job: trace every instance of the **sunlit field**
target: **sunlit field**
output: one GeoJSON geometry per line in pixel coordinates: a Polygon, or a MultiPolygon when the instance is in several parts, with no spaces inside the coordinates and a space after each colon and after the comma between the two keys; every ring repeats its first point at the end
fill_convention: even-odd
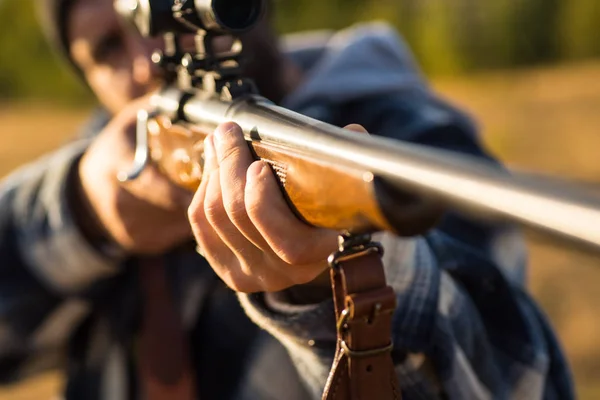
{"type": "MultiPolygon", "coordinates": [[[[480,123],[483,139],[496,155],[512,167],[529,171],[540,171],[582,181],[594,189],[600,183],[600,62],[561,67],[501,73],[497,72],[450,79],[437,79],[433,86],[446,97],[457,102],[468,110],[480,123]]],[[[580,399],[600,399],[600,302],[600,259],[540,238],[530,238],[530,287],[556,328],[574,369],[580,399]]],[[[0,105],[0,175],[4,175],[21,163],[36,157],[57,146],[71,136],[75,127],[85,119],[86,111],[57,109],[48,104],[0,105]]],[[[52,398],[61,386],[60,374],[54,373],[0,391],[0,399],[30,400],[52,398]]]]}

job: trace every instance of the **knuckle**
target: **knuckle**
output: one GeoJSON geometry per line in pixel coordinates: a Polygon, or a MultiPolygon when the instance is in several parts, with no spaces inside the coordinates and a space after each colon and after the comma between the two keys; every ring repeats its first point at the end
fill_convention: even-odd
{"type": "Polygon", "coordinates": [[[219,159],[219,163],[223,163],[234,162],[241,157],[242,147],[234,142],[230,145],[225,147],[220,155],[219,159]]]}
{"type": "Polygon", "coordinates": [[[221,193],[207,192],[206,196],[203,203],[203,210],[207,220],[214,225],[215,222],[219,222],[228,217],[223,204],[221,193]]]}
{"type": "Polygon", "coordinates": [[[245,280],[239,279],[236,276],[232,275],[225,279],[224,280],[228,287],[237,292],[245,292],[249,289],[249,285],[247,284],[245,280]]]}
{"type": "Polygon", "coordinates": [[[227,218],[227,214],[225,210],[221,201],[217,198],[212,198],[204,202],[204,212],[208,221],[212,223],[219,222],[227,218]]]}
{"type": "Polygon", "coordinates": [[[226,140],[230,140],[233,138],[237,138],[242,135],[241,128],[236,122],[231,121],[227,121],[222,123],[216,128],[215,133],[219,134],[220,137],[226,140]]]}
{"type": "Polygon", "coordinates": [[[276,253],[282,260],[288,264],[293,265],[302,265],[310,263],[311,254],[310,249],[306,249],[301,243],[292,241],[288,241],[283,243],[276,251],[276,253]]]}
{"type": "Polygon", "coordinates": [[[203,205],[197,202],[193,201],[190,205],[187,210],[187,213],[188,219],[192,225],[199,225],[202,223],[203,205]]]}
{"type": "Polygon", "coordinates": [[[237,292],[246,293],[251,293],[261,291],[262,289],[261,287],[247,279],[247,277],[242,274],[237,275],[232,275],[226,280],[226,284],[233,290],[237,292]]]}
{"type": "Polygon", "coordinates": [[[253,269],[251,265],[245,261],[241,260],[240,261],[240,269],[242,273],[243,273],[245,277],[249,277],[253,275],[253,269]]]}
{"type": "Polygon", "coordinates": [[[246,209],[246,205],[243,198],[240,196],[235,196],[225,203],[224,206],[227,213],[232,221],[233,222],[245,222],[248,216],[246,209]]]}
{"type": "Polygon", "coordinates": [[[199,221],[199,210],[197,204],[193,203],[188,207],[187,211],[187,215],[188,219],[191,223],[198,223],[199,221]]]}

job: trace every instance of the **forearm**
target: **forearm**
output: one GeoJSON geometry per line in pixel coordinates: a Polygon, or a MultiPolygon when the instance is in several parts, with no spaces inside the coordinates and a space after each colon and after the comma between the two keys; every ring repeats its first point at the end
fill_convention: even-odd
{"type": "MultiPolygon", "coordinates": [[[[67,223],[60,199],[70,162],[76,158],[82,148],[74,147],[22,168],[3,180],[0,186],[0,304],[0,332],[0,383],[12,382],[61,364],[64,359],[65,345],[71,333],[89,312],[91,305],[82,297],[77,298],[68,296],[77,285],[69,284],[69,276],[59,280],[53,277],[62,268],[65,273],[77,275],[78,271],[69,269],[61,261],[66,255],[56,255],[58,244],[65,251],[75,248],[80,240],[65,232],[63,228],[67,223]]],[[[77,268],[89,268],[84,256],[77,268]]]]}
{"type": "MultiPolygon", "coordinates": [[[[78,214],[78,204],[73,201],[74,184],[73,175],[76,170],[78,160],[88,144],[84,140],[72,144],[50,155],[15,172],[4,181],[0,190],[3,206],[10,215],[10,224],[17,238],[16,247],[21,259],[37,278],[54,291],[64,294],[81,292],[96,281],[118,273],[119,259],[102,252],[92,245],[82,230],[76,218],[78,214]]],[[[5,224],[0,230],[7,229],[5,224]]]]}
{"type": "MultiPolygon", "coordinates": [[[[311,289],[306,284],[297,295],[302,297],[295,305],[291,303],[289,290],[276,295],[270,294],[240,295],[242,304],[251,318],[259,325],[270,332],[286,346],[302,377],[315,399],[320,398],[333,358],[336,342],[335,319],[330,287],[327,293],[328,299],[319,303],[302,305],[297,303],[307,299],[306,293],[311,289]]],[[[396,245],[393,249],[384,241],[386,248],[384,264],[392,263],[398,267],[398,272],[393,272],[390,282],[396,291],[399,305],[397,315],[409,315],[415,328],[415,340],[421,340],[421,333],[427,331],[428,327],[420,327],[432,323],[429,319],[412,318],[421,316],[403,311],[407,304],[419,308],[424,308],[434,284],[427,273],[429,270],[416,271],[412,267],[413,262],[431,264],[428,259],[429,255],[415,240],[396,241],[396,245]],[[410,263],[412,268],[405,268],[410,263]]],[[[405,348],[397,346],[393,356],[399,364],[404,360],[405,348]]],[[[399,326],[403,323],[395,317],[395,325],[399,326]]],[[[415,341],[407,337],[402,338],[411,341],[415,341]]]]}
{"type": "MultiPolygon", "coordinates": [[[[396,292],[398,305],[394,319],[393,331],[394,349],[393,356],[401,385],[406,394],[422,395],[425,389],[434,399],[436,387],[452,398],[485,398],[492,394],[498,398],[513,397],[523,395],[527,398],[539,398],[543,396],[548,382],[568,375],[566,369],[553,370],[554,376],[549,373],[548,366],[561,361],[549,360],[561,353],[555,343],[548,339],[551,334],[546,324],[534,315],[535,306],[527,296],[513,289],[494,265],[463,249],[457,242],[436,233],[425,239],[400,240],[387,236],[383,241],[386,251],[384,260],[388,282],[396,292]],[[511,377],[502,371],[515,371],[511,377]]],[[[323,387],[332,361],[336,337],[332,301],[306,306],[286,304],[263,295],[240,295],[243,306],[254,321],[277,337],[288,349],[302,377],[312,390],[314,398],[318,398],[323,387]]],[[[568,385],[554,390],[567,399],[571,394],[568,385]]]]}

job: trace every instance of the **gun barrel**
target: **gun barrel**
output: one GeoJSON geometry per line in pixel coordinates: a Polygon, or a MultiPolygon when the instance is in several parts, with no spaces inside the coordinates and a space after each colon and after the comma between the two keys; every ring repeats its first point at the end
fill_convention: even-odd
{"type": "Polygon", "coordinates": [[[510,173],[499,167],[467,155],[381,137],[351,132],[279,107],[260,97],[248,97],[229,102],[200,95],[185,96],[179,89],[169,88],[155,97],[155,103],[161,112],[173,117],[178,116],[203,129],[211,132],[222,122],[233,121],[241,126],[248,140],[264,142],[316,157],[333,164],[359,168],[370,172],[390,185],[403,191],[440,200],[448,207],[475,218],[514,221],[543,232],[600,250],[600,199],[583,190],[554,179],[539,179],[516,173],[510,173]]]}

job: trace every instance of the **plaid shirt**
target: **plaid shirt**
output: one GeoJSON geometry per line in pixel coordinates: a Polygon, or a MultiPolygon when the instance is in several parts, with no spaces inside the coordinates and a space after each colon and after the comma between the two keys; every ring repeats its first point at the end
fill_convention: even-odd
{"type": "MultiPolygon", "coordinates": [[[[487,226],[450,213],[440,226],[426,236],[404,239],[383,233],[378,238],[386,248],[384,263],[389,284],[395,289],[398,301],[393,327],[394,347],[393,356],[405,399],[573,399],[572,379],[558,344],[545,318],[524,289],[525,257],[521,235],[509,226],[487,226]]],[[[65,368],[68,374],[67,399],[123,399],[139,397],[135,348],[141,305],[135,260],[106,253],[87,242],[74,222],[69,202],[71,175],[91,139],[89,135],[5,178],[0,189],[0,380],[11,382],[49,368],[65,368]]],[[[166,256],[169,267],[169,281],[191,344],[191,354],[202,399],[319,399],[335,350],[335,327],[332,301],[309,305],[294,305],[273,294],[236,294],[225,288],[199,254],[184,248],[166,256]]],[[[411,68],[400,42],[396,44],[409,78],[403,89],[338,101],[292,96],[287,107],[334,124],[360,123],[376,134],[471,154],[491,161],[478,144],[471,121],[432,95],[411,68]]],[[[391,34],[378,27],[371,32],[369,45],[382,47],[391,34]]],[[[93,127],[91,136],[99,131],[101,124],[93,127]]]]}

